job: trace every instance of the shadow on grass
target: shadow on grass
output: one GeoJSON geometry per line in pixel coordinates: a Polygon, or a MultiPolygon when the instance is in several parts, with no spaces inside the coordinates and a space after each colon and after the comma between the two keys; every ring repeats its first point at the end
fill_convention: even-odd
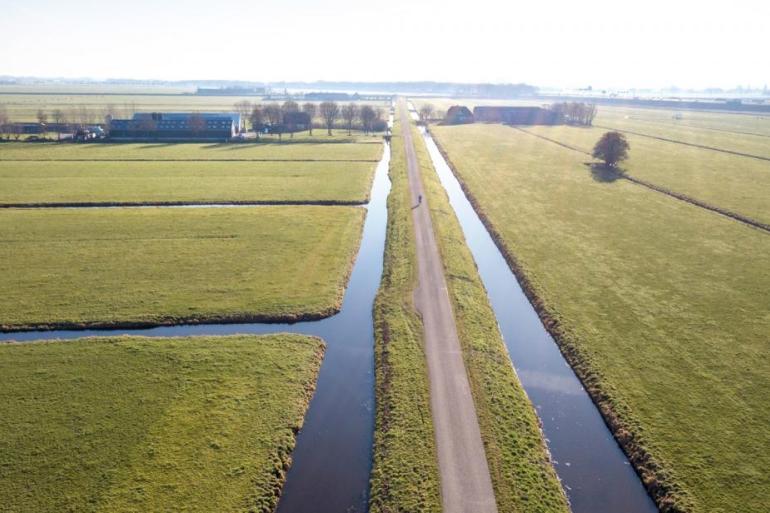
{"type": "Polygon", "coordinates": [[[583,164],[590,168],[593,180],[602,183],[611,183],[616,181],[619,179],[624,178],[624,170],[621,168],[615,168],[599,163],[589,163],[591,162],[583,164]]]}

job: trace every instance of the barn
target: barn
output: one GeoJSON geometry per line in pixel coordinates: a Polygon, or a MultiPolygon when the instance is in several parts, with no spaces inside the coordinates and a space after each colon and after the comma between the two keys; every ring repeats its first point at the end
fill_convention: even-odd
{"type": "Polygon", "coordinates": [[[473,123],[474,121],[474,116],[468,108],[464,106],[456,105],[450,107],[447,111],[443,124],[451,125],[473,123]]]}
{"type": "Polygon", "coordinates": [[[112,119],[109,124],[109,137],[113,140],[141,140],[152,139],[175,140],[228,140],[236,135],[241,124],[241,114],[229,113],[137,113],[130,119],[112,119]]]}
{"type": "Polygon", "coordinates": [[[476,122],[497,123],[502,123],[514,125],[555,125],[563,122],[562,116],[558,113],[541,107],[521,106],[476,106],[473,111],[473,116],[476,122]]]}

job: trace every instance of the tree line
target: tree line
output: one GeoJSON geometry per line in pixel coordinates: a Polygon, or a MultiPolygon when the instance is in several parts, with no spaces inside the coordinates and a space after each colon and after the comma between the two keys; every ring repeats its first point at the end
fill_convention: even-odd
{"type": "Polygon", "coordinates": [[[254,104],[245,100],[236,103],[234,107],[237,113],[241,114],[242,130],[246,130],[246,122],[248,118],[252,128],[257,134],[266,127],[273,129],[277,128],[279,137],[285,129],[292,135],[295,130],[297,116],[292,114],[301,112],[306,115],[308,132],[312,136],[315,120],[319,119],[322,125],[327,131],[328,135],[332,135],[332,130],[336,125],[338,121],[342,121],[350,136],[354,127],[359,128],[368,134],[374,131],[382,130],[384,125],[382,109],[368,105],[359,105],[353,102],[341,105],[333,101],[325,101],[319,104],[308,102],[300,106],[297,102],[289,100],[282,103],[254,104]]]}
{"type": "Polygon", "coordinates": [[[569,124],[587,126],[591,126],[597,113],[597,108],[596,104],[579,102],[562,102],[560,103],[555,103],[550,106],[550,110],[559,113],[562,118],[569,124]]]}

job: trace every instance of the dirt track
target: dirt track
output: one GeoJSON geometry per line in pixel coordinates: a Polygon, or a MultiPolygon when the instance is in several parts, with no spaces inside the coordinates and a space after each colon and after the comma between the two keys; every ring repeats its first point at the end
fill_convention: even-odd
{"type": "Polygon", "coordinates": [[[425,199],[405,102],[400,101],[400,110],[413,208],[412,212],[415,229],[419,284],[415,294],[415,302],[423,321],[426,355],[430,379],[431,407],[435,430],[441,485],[443,513],[489,513],[497,511],[494,494],[473,400],[471,393],[443,271],[443,265],[434,234],[432,223],[425,199]]]}

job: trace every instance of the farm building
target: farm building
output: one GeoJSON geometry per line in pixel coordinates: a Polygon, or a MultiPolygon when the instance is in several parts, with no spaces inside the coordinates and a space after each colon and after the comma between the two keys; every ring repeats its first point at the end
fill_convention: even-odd
{"type": "Polygon", "coordinates": [[[503,123],[517,125],[551,125],[563,123],[562,117],[559,113],[539,107],[517,106],[476,106],[473,111],[473,116],[476,122],[499,123],[503,123]]]}
{"type": "Polygon", "coordinates": [[[111,119],[109,133],[110,139],[117,140],[149,139],[194,140],[227,140],[237,135],[241,122],[241,115],[232,113],[137,113],[130,119],[111,119]]]}
{"type": "Polygon", "coordinates": [[[451,125],[473,123],[474,121],[474,116],[468,108],[464,106],[455,105],[450,107],[447,112],[443,123],[451,125]]]}

